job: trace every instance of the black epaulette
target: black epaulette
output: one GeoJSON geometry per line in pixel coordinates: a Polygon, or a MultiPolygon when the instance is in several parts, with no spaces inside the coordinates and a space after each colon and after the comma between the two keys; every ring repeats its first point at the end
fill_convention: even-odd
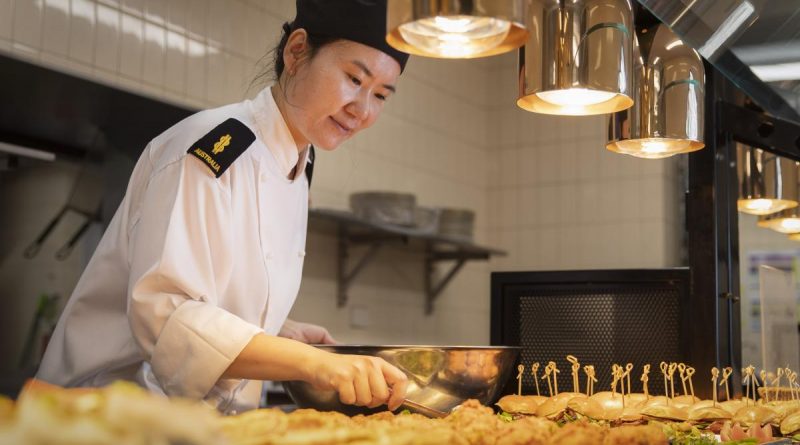
{"type": "Polygon", "coordinates": [[[314,147],[312,144],[309,149],[310,151],[308,157],[307,163],[305,169],[305,173],[308,181],[308,185],[310,189],[313,175],[313,171],[315,159],[315,152],[314,147]]]}
{"type": "Polygon", "coordinates": [[[237,119],[230,118],[209,132],[190,147],[187,152],[199,159],[219,178],[230,166],[255,140],[255,134],[245,125],[237,119]]]}

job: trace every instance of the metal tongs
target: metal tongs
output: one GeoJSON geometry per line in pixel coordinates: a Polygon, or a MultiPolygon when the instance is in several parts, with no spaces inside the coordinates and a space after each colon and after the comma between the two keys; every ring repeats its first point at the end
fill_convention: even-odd
{"type": "Polygon", "coordinates": [[[445,418],[448,414],[444,412],[422,404],[412,401],[408,399],[404,399],[403,404],[402,402],[401,407],[409,409],[426,416],[430,418],[445,418]]]}

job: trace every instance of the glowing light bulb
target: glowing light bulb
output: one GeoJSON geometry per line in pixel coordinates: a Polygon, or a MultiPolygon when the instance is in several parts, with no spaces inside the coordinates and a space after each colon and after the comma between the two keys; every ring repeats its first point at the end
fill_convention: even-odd
{"type": "Polygon", "coordinates": [[[578,108],[601,103],[609,100],[616,96],[616,93],[582,88],[567,89],[544,91],[535,94],[543,100],[553,104],[568,108],[573,107],[578,108]]]}
{"type": "Polygon", "coordinates": [[[488,51],[500,45],[506,38],[511,28],[511,23],[506,20],[488,17],[458,16],[436,17],[417,20],[400,26],[399,31],[405,41],[422,51],[435,56],[449,58],[456,58],[471,57],[488,51]]]}
{"type": "Polygon", "coordinates": [[[455,18],[450,17],[436,16],[434,19],[434,26],[445,33],[463,33],[468,32],[471,21],[469,17],[456,16],[455,18]]]}
{"type": "Polygon", "coordinates": [[[794,217],[796,218],[786,218],[780,219],[778,224],[775,230],[776,230],[782,233],[792,233],[800,231],[800,218],[794,217]]]}
{"type": "Polygon", "coordinates": [[[664,138],[643,138],[639,139],[620,140],[610,143],[607,147],[613,151],[637,157],[649,159],[659,159],[669,157],[681,153],[692,151],[692,140],[664,138]]]}
{"type": "Polygon", "coordinates": [[[648,154],[658,154],[667,152],[669,150],[669,146],[666,142],[658,140],[646,140],[642,142],[642,152],[648,154]]]}
{"type": "Polygon", "coordinates": [[[739,199],[737,203],[738,210],[741,212],[756,215],[767,215],[792,207],[792,203],[790,201],[782,200],[759,198],[761,199],[739,199]]]}

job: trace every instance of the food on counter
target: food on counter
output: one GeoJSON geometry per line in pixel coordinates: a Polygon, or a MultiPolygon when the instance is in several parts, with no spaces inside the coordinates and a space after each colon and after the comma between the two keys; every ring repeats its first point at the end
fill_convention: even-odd
{"type": "Polygon", "coordinates": [[[187,400],[171,399],[154,395],[131,383],[118,382],[102,389],[65,389],[34,381],[24,388],[13,409],[10,421],[4,424],[0,421],[0,444],[36,445],[41,444],[71,444],[82,445],[105,444],[164,444],[177,443],[199,445],[223,443],[219,432],[216,411],[206,405],[187,400]]]}
{"type": "Polygon", "coordinates": [[[531,415],[535,414],[536,410],[541,403],[548,399],[547,397],[541,396],[530,396],[508,395],[501,398],[496,404],[499,408],[505,412],[512,414],[531,415]]]}
{"type": "Polygon", "coordinates": [[[6,424],[11,422],[14,411],[14,402],[10,399],[6,397],[0,395],[0,427],[6,424]]]}

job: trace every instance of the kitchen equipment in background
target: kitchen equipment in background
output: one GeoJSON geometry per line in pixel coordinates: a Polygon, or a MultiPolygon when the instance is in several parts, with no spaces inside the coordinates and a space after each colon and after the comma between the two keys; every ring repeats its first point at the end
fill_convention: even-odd
{"type": "Polygon", "coordinates": [[[798,206],[798,163],[790,159],[779,156],[761,149],[737,143],[737,166],[739,186],[739,198],[737,202],[737,207],[740,212],[756,215],[766,215],[798,206]]]}
{"type": "Polygon", "coordinates": [[[19,363],[19,369],[26,370],[38,368],[39,363],[58,320],[60,295],[56,294],[43,294],[39,296],[34,315],[29,332],[22,350],[22,354],[19,363]]]}
{"type": "Polygon", "coordinates": [[[614,152],[650,159],[658,159],[703,149],[704,115],[704,96],[705,72],[702,60],[695,50],[684,44],[664,23],[637,30],[634,43],[633,97],[637,99],[631,108],[615,113],[610,117],[607,149],[614,152]]]}
{"type": "Polygon", "coordinates": [[[77,242],[93,222],[99,221],[99,212],[104,193],[102,173],[99,163],[86,160],[83,164],[68,201],[48,224],[32,244],[25,249],[24,256],[29,259],[35,257],[50,234],[67,212],[74,212],[79,214],[85,219],[82,224],[56,253],[57,260],[64,260],[69,256],[77,242]]]}
{"type": "MultiPolygon", "coordinates": [[[[378,356],[402,370],[409,378],[406,400],[446,413],[467,399],[476,399],[488,406],[497,399],[500,390],[506,383],[516,362],[519,351],[518,347],[492,346],[394,346],[324,345],[318,347],[327,351],[348,354],[378,356]]],[[[335,391],[321,391],[304,382],[292,381],[283,383],[288,393],[300,408],[313,408],[324,411],[336,411],[351,415],[374,413],[385,410],[385,406],[374,409],[342,404],[335,391]]],[[[408,408],[414,410],[414,405],[406,404],[408,408]]]]}
{"type": "MultiPolygon", "coordinates": [[[[610,388],[611,373],[598,370],[610,370],[613,363],[633,363],[638,371],[648,362],[657,368],[660,361],[692,363],[696,369],[711,369],[707,361],[714,357],[702,354],[708,346],[707,337],[693,336],[697,326],[692,323],[695,309],[689,294],[690,275],[688,268],[665,269],[545,271],[495,272],[491,273],[491,343],[521,346],[520,362],[528,366],[535,362],[555,361],[560,369],[570,369],[566,356],[573,355],[583,363],[592,363],[598,371],[595,388],[610,388]]],[[[709,382],[696,382],[698,393],[708,399],[711,395],[709,382]]],[[[533,379],[523,379],[523,394],[536,394],[533,379]]],[[[650,394],[663,393],[663,385],[656,379],[650,379],[650,394]]],[[[502,393],[507,394],[518,391],[516,383],[512,378],[502,393]]],[[[633,392],[642,392],[640,382],[634,381],[633,392]]]]}
{"type": "Polygon", "coordinates": [[[439,232],[440,222],[441,209],[421,206],[416,206],[414,210],[414,229],[421,234],[435,234],[439,232]]]}
{"type": "Polygon", "coordinates": [[[351,209],[356,216],[367,221],[380,224],[387,224],[403,226],[413,226],[416,204],[416,199],[415,195],[407,193],[376,191],[369,191],[350,194],[350,205],[351,209]]]}
{"type": "Polygon", "coordinates": [[[518,67],[519,91],[517,105],[525,110],[539,113],[563,115],[592,115],[621,111],[633,105],[632,83],[633,41],[633,15],[630,2],[626,0],[572,0],[568,2],[557,0],[529,0],[525,24],[529,32],[525,45],[519,51],[519,63],[518,67]]]}
{"type": "Polygon", "coordinates": [[[525,0],[388,0],[386,41],[392,46],[406,53],[421,56],[440,58],[474,58],[500,54],[521,47],[528,34],[524,26],[525,0]]]}
{"type": "Polygon", "coordinates": [[[439,234],[448,237],[466,241],[472,241],[473,237],[475,214],[472,210],[447,208],[441,208],[439,216],[439,226],[438,230],[439,234]]]}

